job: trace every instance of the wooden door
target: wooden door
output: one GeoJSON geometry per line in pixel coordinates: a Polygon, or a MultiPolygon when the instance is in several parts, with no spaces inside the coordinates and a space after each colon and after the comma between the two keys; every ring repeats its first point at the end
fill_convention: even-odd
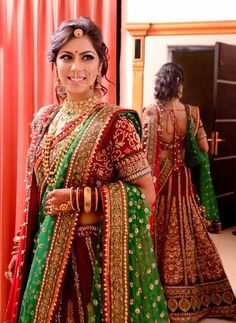
{"type": "MultiPolygon", "coordinates": [[[[199,106],[204,126],[206,130],[210,145],[210,149],[209,154],[211,166],[211,173],[216,194],[223,228],[225,228],[236,225],[236,171],[233,170],[236,166],[236,46],[218,43],[214,46],[198,46],[170,47],[169,52],[170,60],[181,65],[184,71],[185,79],[183,102],[199,106]]],[[[193,179],[196,184],[197,182],[196,174],[193,168],[193,179]]]]}
{"type": "Polygon", "coordinates": [[[215,188],[218,203],[222,220],[223,227],[228,227],[236,224],[236,46],[220,43],[216,43],[215,48],[214,73],[213,107],[214,123],[214,130],[212,135],[213,143],[211,150],[212,150],[212,159],[211,164],[213,181],[215,188]]]}

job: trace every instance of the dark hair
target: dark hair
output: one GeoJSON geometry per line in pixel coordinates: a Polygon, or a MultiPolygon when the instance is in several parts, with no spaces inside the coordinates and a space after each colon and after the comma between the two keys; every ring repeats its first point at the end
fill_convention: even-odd
{"type": "Polygon", "coordinates": [[[164,102],[169,100],[175,97],[179,97],[179,89],[180,85],[184,83],[184,74],[182,68],[178,65],[174,63],[165,63],[160,69],[156,75],[154,91],[154,95],[155,99],[159,102],[164,102]]]}
{"type": "MultiPolygon", "coordinates": [[[[103,37],[100,29],[90,18],[84,17],[79,17],[78,19],[68,20],[62,22],[59,26],[57,30],[51,37],[51,46],[47,54],[48,61],[55,63],[59,50],[70,40],[74,37],[74,32],[76,29],[80,29],[83,31],[83,35],[87,35],[90,39],[99,57],[100,63],[102,63],[101,76],[103,76],[107,79],[106,75],[108,68],[108,49],[103,40],[103,37]]],[[[107,89],[102,85],[101,89],[104,95],[107,93],[107,89]]],[[[95,81],[95,87],[97,82],[95,81]]]]}

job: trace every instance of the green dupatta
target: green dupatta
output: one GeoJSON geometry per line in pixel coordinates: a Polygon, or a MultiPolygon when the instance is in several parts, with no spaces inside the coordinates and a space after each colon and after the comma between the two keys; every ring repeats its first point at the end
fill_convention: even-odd
{"type": "MultiPolygon", "coordinates": [[[[47,263],[47,257],[53,243],[53,234],[60,224],[58,220],[62,217],[64,218],[62,222],[64,226],[59,229],[68,233],[68,231],[73,230],[75,224],[78,220],[78,214],[63,214],[59,216],[45,216],[45,211],[44,209],[48,191],[52,190],[52,188],[48,186],[44,193],[40,207],[38,219],[39,230],[35,238],[34,256],[29,275],[26,288],[22,302],[19,318],[19,322],[30,323],[35,321],[35,316],[37,312],[37,306],[40,295],[41,286],[44,278],[44,272],[46,267],[51,265],[47,263]],[[71,222],[71,218],[74,217],[71,222]]],[[[85,131],[93,116],[90,116],[78,133],[61,162],[61,168],[56,182],[55,189],[59,189],[64,187],[64,183],[72,155],[85,131]]],[[[72,240],[72,236],[70,241],[61,241],[61,243],[70,244],[72,240]]],[[[38,318],[36,322],[40,322],[40,317],[38,318]]],[[[53,284],[53,277],[51,277],[51,281],[53,284]]],[[[55,269],[55,275],[56,273],[56,267],[55,269]]],[[[53,285],[51,287],[53,291],[53,285]]]]}
{"type": "Polygon", "coordinates": [[[100,237],[96,266],[94,274],[94,280],[92,296],[89,311],[89,322],[102,322],[102,316],[105,322],[140,322],[156,322],[165,323],[169,322],[169,317],[157,269],[156,260],[154,255],[150,233],[149,216],[150,212],[143,195],[138,187],[127,183],[118,182],[107,186],[103,186],[103,200],[107,207],[104,213],[104,222],[103,233],[100,237]],[[108,244],[104,245],[107,249],[101,255],[100,251],[103,247],[104,240],[108,240],[108,244]],[[100,288],[103,284],[104,291],[100,288]],[[100,275],[103,267],[103,275],[100,275]]]}
{"type": "Polygon", "coordinates": [[[212,223],[220,223],[219,212],[217,202],[214,189],[212,182],[210,171],[209,158],[207,152],[203,152],[200,150],[195,137],[193,127],[193,122],[190,111],[190,107],[187,107],[188,125],[188,129],[186,147],[185,163],[187,167],[192,167],[199,164],[199,186],[200,204],[204,207],[206,220],[209,221],[209,224],[212,225],[212,223]]]}
{"type": "MultiPolygon", "coordinates": [[[[168,314],[158,275],[149,232],[148,218],[149,210],[139,189],[131,185],[119,182],[102,187],[104,214],[104,220],[100,232],[96,265],[94,275],[93,292],[89,312],[89,322],[130,322],[132,317],[134,322],[168,322],[168,314]]],[[[78,214],[63,214],[59,216],[45,216],[44,209],[47,192],[52,188],[48,187],[44,193],[39,213],[39,228],[35,242],[34,255],[30,272],[20,311],[19,322],[52,322],[55,308],[48,303],[56,304],[58,297],[58,286],[62,285],[67,262],[69,258],[76,225],[78,218],[78,214]],[[55,231],[60,231],[62,239],[55,239],[55,231]],[[65,250],[62,254],[61,249],[65,250]]],[[[66,176],[71,159],[85,132],[95,118],[96,113],[88,118],[73,141],[61,163],[55,188],[58,189],[64,187],[66,176]]]]}

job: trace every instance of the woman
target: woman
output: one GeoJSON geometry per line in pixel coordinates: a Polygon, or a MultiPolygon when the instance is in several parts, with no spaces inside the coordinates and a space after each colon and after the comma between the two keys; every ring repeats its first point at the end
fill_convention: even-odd
{"type": "Polygon", "coordinates": [[[149,208],[154,201],[155,195],[150,170],[140,143],[140,124],[137,114],[133,111],[105,103],[101,100],[101,95],[106,93],[106,89],[101,83],[101,77],[106,76],[108,65],[108,51],[99,29],[90,19],[82,17],[78,19],[63,22],[52,37],[52,44],[47,57],[55,67],[57,76],[56,89],[57,96],[62,99],[62,104],[46,106],[39,110],[33,121],[32,132],[32,140],[28,156],[26,179],[28,192],[25,222],[15,240],[14,255],[6,275],[13,282],[6,315],[7,322],[151,322],[168,322],[168,316],[151,247],[148,222],[149,208]]]}
{"type": "Polygon", "coordinates": [[[214,193],[209,174],[209,168],[207,156],[208,146],[206,135],[199,114],[198,107],[191,106],[180,102],[183,89],[184,77],[182,69],[174,63],[167,63],[161,67],[156,76],[155,85],[155,95],[156,103],[144,109],[143,121],[144,129],[144,142],[148,160],[150,164],[155,182],[157,197],[156,208],[153,219],[153,234],[154,250],[157,258],[158,268],[170,315],[171,321],[194,322],[205,316],[219,317],[224,316],[235,316],[236,312],[235,298],[225,273],[218,253],[208,234],[205,219],[202,215],[203,206],[199,204],[199,199],[193,186],[189,166],[199,162],[204,172],[201,176],[208,194],[208,199],[211,203],[204,205],[208,216],[218,219],[217,207],[214,200],[214,193]]]}

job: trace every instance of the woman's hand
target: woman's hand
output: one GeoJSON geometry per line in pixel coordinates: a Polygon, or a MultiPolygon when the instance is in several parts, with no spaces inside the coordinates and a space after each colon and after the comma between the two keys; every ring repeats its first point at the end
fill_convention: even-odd
{"type": "Polygon", "coordinates": [[[52,191],[48,191],[45,206],[45,211],[47,216],[52,216],[61,214],[61,213],[73,211],[70,199],[70,188],[65,188],[61,189],[57,189],[52,191]]]}
{"type": "Polygon", "coordinates": [[[148,174],[146,175],[131,182],[131,183],[140,187],[142,191],[142,192],[145,196],[146,201],[148,205],[152,208],[156,200],[155,190],[152,177],[151,178],[151,174],[148,174]]]}
{"type": "MultiPolygon", "coordinates": [[[[45,206],[45,211],[47,216],[51,216],[58,215],[64,212],[74,212],[71,205],[70,197],[70,193],[71,189],[69,188],[62,188],[64,189],[59,189],[47,192],[47,196],[45,206]]],[[[100,223],[101,219],[101,213],[98,211],[92,211],[88,213],[87,213],[82,210],[80,211],[79,224],[80,225],[97,225],[100,223]]]]}
{"type": "Polygon", "coordinates": [[[15,255],[17,254],[13,255],[10,262],[8,266],[8,270],[9,271],[5,272],[5,276],[12,284],[14,272],[15,271],[16,263],[17,255],[15,255]]]}

